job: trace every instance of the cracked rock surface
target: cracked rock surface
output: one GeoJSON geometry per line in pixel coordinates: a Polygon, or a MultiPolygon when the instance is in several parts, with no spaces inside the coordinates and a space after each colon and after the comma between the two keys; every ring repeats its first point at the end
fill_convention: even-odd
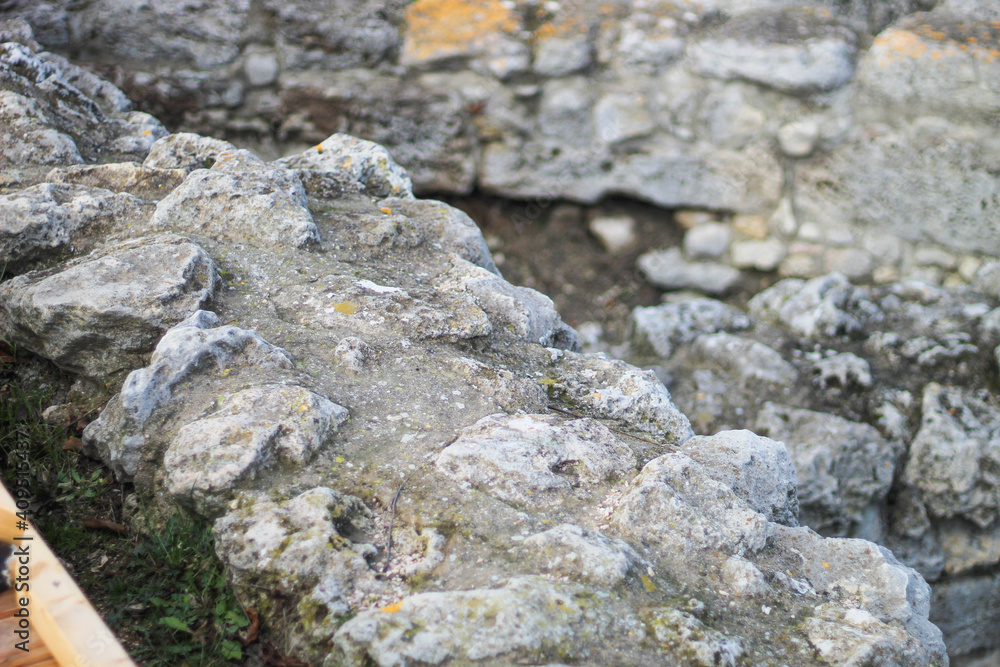
{"type": "MultiPolygon", "coordinates": [[[[136,162],[150,149],[164,161],[146,168],[191,170],[146,213],[145,224],[77,227],[72,233],[89,240],[66,249],[74,258],[8,279],[1,286],[4,304],[31,303],[40,285],[90,266],[95,277],[117,256],[152,248],[198,284],[186,301],[182,282],[150,290],[155,308],[131,284],[147,274],[144,264],[121,261],[102,295],[111,311],[140,314],[114,320],[116,336],[100,342],[106,354],[129,359],[128,367],[104,379],[115,394],[84,434],[85,447],[165,511],[190,511],[212,522],[218,556],[245,605],[260,611],[264,632],[287,638],[292,655],[316,665],[539,664],[813,664],[822,661],[943,666],[948,661],[940,631],[928,621],[930,590],[922,576],[870,541],[822,536],[799,523],[795,457],[777,440],[729,429],[701,438],[655,374],[617,360],[576,351],[578,339],[544,296],[504,281],[473,222],[446,205],[407,198],[400,170],[380,152],[339,138],[323,147],[323,158],[269,164],[249,153],[188,136],[148,146],[116,144],[122,129],[81,92],[70,97],[91,126],[108,127],[101,163],[136,162]],[[364,169],[338,172],[329,180],[353,187],[306,187],[296,170],[330,171],[327,154],[343,150],[342,160],[366,159],[364,169]],[[166,298],[183,302],[169,315],[156,310],[166,298]]],[[[874,321],[876,312],[843,281],[832,277],[829,289],[798,285],[769,302],[783,319],[781,303],[798,295],[821,310],[815,329],[874,321]]],[[[88,336],[102,321],[66,317],[62,328],[24,337],[25,348],[85,376],[87,355],[70,355],[55,342],[88,336]]],[[[715,371],[759,380],[738,358],[746,339],[712,332],[713,344],[697,352],[721,358],[715,371]]],[[[42,185],[53,164],[0,145],[0,159],[24,165],[19,189],[42,185]]],[[[50,84],[32,98],[42,100],[76,71],[6,43],[0,53],[45,65],[50,84]]],[[[942,501],[973,520],[988,520],[967,505],[985,479],[971,483],[972,496],[942,494],[942,501]]],[[[6,90],[31,95],[31,83],[1,79],[6,90]]],[[[784,369],[764,379],[777,385],[789,380],[784,369]]],[[[978,438],[976,423],[953,424],[978,438]]],[[[762,360],[780,352],[747,348],[762,360]]],[[[72,129],[50,118],[54,132],[72,129]]]]}

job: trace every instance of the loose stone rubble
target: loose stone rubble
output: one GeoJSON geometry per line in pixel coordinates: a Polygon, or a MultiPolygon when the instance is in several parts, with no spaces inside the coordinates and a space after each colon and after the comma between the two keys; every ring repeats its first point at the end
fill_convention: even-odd
{"type": "MultiPolygon", "coordinates": [[[[89,86],[40,122],[26,103],[20,113],[75,145],[81,161],[100,164],[142,163],[145,169],[186,172],[168,193],[125,178],[150,199],[99,223],[77,225],[42,206],[19,213],[64,232],[57,254],[43,243],[7,249],[21,269],[0,285],[5,327],[32,325],[12,304],[37,302],[46,281],[115,259],[134,278],[165,275],[164,263],[189,280],[139,289],[109,270],[106,313],[126,312],[108,337],[104,311],[22,339],[24,348],[81,376],[78,385],[110,399],[84,435],[85,452],[99,457],[163,512],[188,511],[212,522],[217,555],[245,605],[261,612],[264,633],[287,638],[291,655],[316,665],[483,664],[948,664],[945,642],[930,616],[989,596],[997,507],[990,500],[999,408],[963,384],[982,377],[980,360],[992,357],[994,295],[915,283],[873,288],[853,286],[841,275],[777,284],[754,299],[749,315],[706,303],[661,313],[691,324],[650,336],[650,323],[635,326],[642,343],[676,379],[669,391],[652,372],[603,356],[577,352],[578,340],[546,297],[502,279],[475,224],[448,205],[411,199],[402,170],[376,148],[338,136],[299,160],[272,163],[217,141],[171,134],[155,145],[118,141],[131,126],[106,87],[89,86]],[[886,511],[884,541],[910,554],[916,541],[942,554],[937,572],[926,558],[912,561],[937,587],[882,546],[858,537],[873,504],[886,511]],[[812,383],[814,365],[848,352],[867,362],[872,387],[863,387],[861,365],[844,360],[846,382],[812,383]],[[765,408],[788,425],[787,443],[745,431],[765,408]],[[812,456],[809,429],[839,428],[841,449],[812,456]],[[934,442],[954,436],[955,460],[938,467],[934,442]],[[857,451],[877,458],[872,469],[841,475],[841,466],[861,464],[857,451]],[[803,523],[818,508],[832,517],[819,534],[803,523]],[[798,470],[826,465],[830,475],[797,478],[798,470]],[[947,386],[924,381],[945,366],[947,386]],[[983,587],[966,587],[962,574],[983,579],[983,587]],[[102,355],[124,360],[119,364],[87,362],[102,355]]],[[[9,42],[0,46],[0,72],[45,65],[47,86],[2,77],[2,86],[41,105],[52,90],[67,91],[76,68],[9,42]]],[[[19,176],[3,183],[3,197],[51,191],[52,162],[3,143],[0,156],[19,176]]],[[[569,30],[541,61],[546,72],[573,72],[589,65],[578,34],[569,30]]],[[[952,616],[943,623],[965,652],[991,648],[982,618],[952,616]]],[[[77,182],[71,186],[112,210],[116,193],[77,182]]],[[[500,60],[517,51],[504,42],[476,45],[500,60]]],[[[831,29],[834,67],[847,39],[831,29]]],[[[425,64],[440,56],[412,48],[406,57],[425,64]]],[[[254,80],[266,80],[267,62],[257,60],[254,80]]],[[[226,53],[197,52],[203,64],[226,53]]],[[[789,46],[772,38],[762,51],[789,46]]],[[[215,28],[231,29],[224,13],[215,28]]]]}

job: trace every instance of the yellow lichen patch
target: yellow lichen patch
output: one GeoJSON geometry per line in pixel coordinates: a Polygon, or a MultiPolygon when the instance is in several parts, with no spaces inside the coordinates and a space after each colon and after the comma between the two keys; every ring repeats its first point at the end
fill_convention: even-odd
{"type": "Polygon", "coordinates": [[[350,301],[344,301],[335,304],[332,306],[335,311],[348,315],[353,315],[358,311],[359,307],[357,303],[350,301]]]}
{"type": "Polygon", "coordinates": [[[418,0],[408,6],[405,13],[406,33],[402,54],[403,62],[417,64],[452,57],[473,54],[480,50],[486,38],[501,33],[511,33],[519,28],[518,17],[498,0],[418,0]]]}
{"type": "Polygon", "coordinates": [[[402,600],[393,603],[380,608],[381,611],[387,613],[394,613],[398,611],[402,608],[403,604],[402,600]]]}
{"type": "Polygon", "coordinates": [[[640,574],[640,579],[644,587],[647,592],[654,592],[658,589],[650,577],[645,574],[640,574]]]}
{"type": "Polygon", "coordinates": [[[912,58],[921,58],[927,50],[927,45],[914,33],[906,30],[888,29],[875,40],[875,46],[880,48],[878,63],[884,66],[895,60],[898,55],[912,58]]]}
{"type": "Polygon", "coordinates": [[[383,207],[379,209],[384,214],[388,215],[392,213],[391,209],[387,207],[383,207]]]}
{"type": "Polygon", "coordinates": [[[547,21],[543,23],[535,30],[534,34],[536,39],[541,40],[557,37],[569,37],[588,32],[588,26],[570,15],[560,20],[547,21]]]}

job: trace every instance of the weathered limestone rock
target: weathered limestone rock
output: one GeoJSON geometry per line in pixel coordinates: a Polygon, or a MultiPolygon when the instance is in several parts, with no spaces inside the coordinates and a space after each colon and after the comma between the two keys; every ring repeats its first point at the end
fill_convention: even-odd
{"type": "MultiPolygon", "coordinates": [[[[361,151],[348,169],[331,148],[291,157],[302,175],[216,140],[177,135],[161,142],[143,167],[111,166],[145,159],[150,139],[120,147],[125,119],[105,111],[89,126],[51,121],[97,169],[54,171],[54,177],[124,179],[177,168],[186,179],[159,202],[153,226],[185,229],[221,271],[212,306],[168,330],[84,434],[85,448],[164,512],[187,508],[214,520],[216,551],[245,606],[259,611],[265,632],[284,638],[289,655],[312,664],[513,663],[649,664],[840,661],[882,656],[895,664],[938,665],[946,660],[940,636],[927,620],[927,585],[876,545],[858,540],[829,540],[797,527],[793,460],[778,442],[729,428],[699,439],[654,371],[557,348],[563,328],[548,300],[502,281],[475,224],[447,205],[387,195],[399,173],[380,149],[341,137],[333,143],[361,151]]],[[[420,141],[408,154],[463,163],[481,136],[491,136],[484,160],[511,159],[513,174],[549,198],[567,190],[585,201],[611,191],[753,215],[728,222],[740,240],[786,234],[767,220],[782,190],[772,134],[804,112],[795,98],[751,83],[710,82],[685,71],[679,52],[714,30],[702,8],[645,17],[612,2],[605,17],[583,2],[578,17],[550,3],[528,22],[516,4],[490,9],[524,22],[499,38],[477,42],[475,27],[453,56],[430,57],[404,85],[394,64],[404,6],[338,5],[328,11],[267,0],[259,6],[233,6],[233,26],[252,14],[241,49],[222,67],[225,86],[193,64],[187,89],[238,107],[241,94],[275,119],[278,135],[309,146],[357,122],[420,141]],[[597,136],[532,139],[546,94],[569,90],[560,131],[609,123],[613,147],[597,136]],[[656,47],[669,61],[655,64],[616,33],[626,9],[638,28],[668,41],[656,47]],[[515,45],[552,29],[543,66],[568,69],[565,78],[547,78],[515,45]],[[628,59],[643,62],[629,88],[579,83],[628,59]],[[266,45],[257,38],[260,11],[295,30],[266,45]],[[305,143],[317,107],[332,126],[305,143]],[[400,115],[391,103],[405,88],[415,110],[400,115]],[[338,70],[336,86],[316,72],[317,62],[338,70]],[[370,23],[349,20],[353,9],[373,12],[370,23]],[[626,93],[636,102],[634,116],[619,104],[626,93]],[[430,87],[441,91],[429,106],[420,95],[430,87]]],[[[827,400],[848,415],[880,415],[904,443],[916,413],[911,393],[937,365],[921,366],[916,377],[896,372],[911,339],[970,346],[992,305],[976,293],[927,288],[855,290],[834,280],[830,290],[815,289],[816,331],[846,312],[885,344],[826,338],[823,346],[865,355],[876,376],[896,384],[816,399],[810,382],[773,387],[793,406],[827,400]],[[860,302],[876,303],[899,335],[893,344],[860,302]],[[831,300],[833,315],[823,310],[827,291],[849,293],[831,300]]],[[[683,315],[677,336],[685,338],[659,370],[686,403],[709,393],[723,405],[718,420],[751,425],[764,393],[756,365],[789,379],[831,355],[816,343],[795,339],[782,317],[759,321],[740,338],[717,332],[692,338],[703,328],[745,325],[745,316],[712,306],[683,315]],[[704,340],[722,362],[689,374],[682,364],[704,364],[704,340]]],[[[991,523],[946,534],[933,503],[905,478],[896,480],[891,534],[908,547],[926,540],[939,567],[989,567],[991,523]]],[[[0,88],[23,97],[52,119],[76,107],[96,119],[98,88],[79,78],[78,95],[45,78],[29,85],[11,75],[0,88]]],[[[851,132],[836,123],[849,101],[846,90],[800,103],[824,117],[814,151],[830,151],[851,132]]],[[[80,237],[141,245],[149,227],[111,214],[80,237]]],[[[0,187],[10,194],[40,183],[53,166],[19,165],[4,171],[0,187]]],[[[986,347],[953,363],[955,382],[977,377],[986,347]]],[[[714,26],[758,15],[760,8],[727,3],[714,26]]],[[[139,15],[178,16],[174,6],[128,10],[125,25],[139,15]]],[[[103,6],[79,7],[74,26],[107,15],[103,6]]],[[[422,0],[406,12],[442,10],[453,0],[422,0]]],[[[824,238],[847,249],[854,236],[826,230],[824,238]]],[[[54,34],[64,15],[54,11],[44,34],[54,34]]],[[[99,262],[111,245],[75,262],[99,262]]],[[[30,38],[17,29],[18,48],[31,49],[30,38]]],[[[28,71],[48,61],[25,55],[28,71]]],[[[492,5],[457,3],[470,12],[492,5]]]]}
{"type": "Polygon", "coordinates": [[[306,171],[311,179],[322,177],[352,181],[360,187],[360,191],[375,197],[412,197],[412,184],[407,173],[394,162],[386,149],[377,144],[341,134],[335,134],[313,148],[300,154],[276,161],[276,165],[295,170],[301,174],[306,171]]]}
{"type": "Polygon", "coordinates": [[[680,645],[688,649],[687,659],[691,664],[706,667],[714,666],[735,667],[744,653],[744,649],[740,641],[705,627],[701,621],[692,615],[683,611],[667,608],[656,608],[648,611],[645,619],[652,628],[656,640],[668,645],[680,645]]]}
{"type": "Polygon", "coordinates": [[[888,493],[893,480],[896,452],[872,426],[853,422],[831,415],[767,403],[757,418],[756,429],[784,443],[794,464],[799,482],[798,496],[801,509],[801,522],[824,534],[847,535],[861,535],[872,540],[881,538],[881,531],[877,525],[878,508],[888,493]]]}
{"type": "Polygon", "coordinates": [[[936,517],[946,518],[961,516],[984,529],[1000,517],[1000,501],[997,490],[1000,481],[994,472],[1000,464],[1000,442],[996,434],[1000,424],[1000,410],[973,393],[956,388],[932,383],[925,387],[922,400],[921,426],[910,448],[910,455],[903,474],[906,482],[919,490],[930,512],[936,517]]]}
{"type": "Polygon", "coordinates": [[[971,653],[977,650],[999,648],[1000,642],[992,631],[1000,617],[1000,575],[991,574],[963,578],[935,585],[931,605],[931,617],[949,639],[949,650],[958,655],[971,653]],[[982,610],[975,614],[966,613],[971,609],[982,610]]]}
{"type": "MultiPolygon", "coordinates": [[[[97,420],[88,425],[83,434],[85,451],[104,460],[121,480],[131,480],[144,473],[147,478],[153,474],[150,468],[168,444],[168,434],[159,432],[158,428],[169,415],[177,412],[175,392],[199,376],[221,373],[227,376],[232,368],[247,365],[266,371],[290,367],[292,362],[284,351],[269,344],[255,333],[232,326],[222,326],[216,314],[199,310],[166,333],[156,346],[148,367],[133,371],[97,420]]],[[[192,392],[185,398],[198,412],[214,403],[215,397],[198,396],[192,392]]]]}
{"type": "Polygon", "coordinates": [[[622,478],[635,471],[636,462],[631,450],[600,424],[588,419],[564,421],[559,417],[546,415],[527,415],[516,417],[493,415],[482,419],[463,431],[457,440],[442,451],[435,461],[437,468],[450,477],[464,481],[501,499],[521,505],[551,502],[554,493],[565,492],[573,488],[595,485],[622,478]]]}
{"type": "Polygon", "coordinates": [[[764,382],[776,385],[791,385],[798,378],[798,373],[794,367],[783,359],[780,354],[768,346],[753,340],[741,338],[727,333],[716,333],[700,336],[694,343],[694,352],[700,357],[741,382],[764,382]]]}
{"type": "Polygon", "coordinates": [[[883,316],[878,306],[871,302],[863,289],[852,287],[844,276],[835,273],[808,281],[787,279],[758,294],[748,304],[752,315],[759,318],[779,321],[803,337],[848,335],[860,332],[865,324],[879,321],[883,316]]]}
{"type": "Polygon", "coordinates": [[[543,381],[553,394],[562,394],[598,418],[621,420],[639,430],[676,445],[682,444],[693,435],[688,419],[672,403],[669,392],[651,371],[641,371],[622,362],[608,359],[602,355],[580,355],[573,353],[558,354],[553,372],[562,378],[543,381]]]}
{"type": "Polygon", "coordinates": [[[631,315],[631,342],[640,353],[651,352],[661,357],[670,357],[675,347],[692,343],[700,336],[720,332],[734,332],[748,329],[751,325],[750,318],[740,311],[721,302],[710,299],[693,299],[646,308],[636,308],[631,315]]]}
{"type": "Polygon", "coordinates": [[[695,69],[708,76],[724,79],[741,78],[786,92],[801,93],[827,92],[845,85],[853,77],[856,36],[827,13],[809,9],[793,9],[781,11],[769,10],[745,14],[727,23],[715,33],[705,37],[689,50],[695,69]]]}
{"type": "Polygon", "coordinates": [[[99,233],[123,224],[142,223],[148,212],[143,208],[143,202],[122,194],[115,194],[105,189],[80,185],[63,185],[44,183],[6,195],[0,195],[0,261],[6,268],[5,274],[19,273],[46,260],[52,260],[71,253],[91,250],[99,233]]]}
{"type": "Polygon", "coordinates": [[[440,244],[445,251],[453,252],[466,261],[499,275],[481,232],[473,221],[464,213],[444,203],[427,200],[388,198],[382,202],[385,208],[410,218],[421,231],[429,242],[440,244]]]}
{"type": "Polygon", "coordinates": [[[238,150],[235,146],[225,141],[192,133],[181,132],[168,135],[158,140],[151,146],[142,166],[155,169],[183,169],[188,172],[198,169],[211,169],[223,153],[232,153],[238,150]]]}
{"type": "Polygon", "coordinates": [[[689,262],[684,259],[680,249],[674,248],[667,250],[650,252],[639,257],[638,266],[646,277],[653,285],[667,290],[692,289],[715,295],[723,294],[730,290],[740,278],[740,272],[732,267],[716,262],[689,262]]]}
{"type": "Polygon", "coordinates": [[[324,666],[375,664],[381,666],[411,663],[440,664],[452,661],[476,661],[502,656],[506,661],[516,656],[557,653],[571,659],[586,659],[587,649],[573,639],[584,631],[599,637],[615,632],[629,620],[612,617],[587,603],[590,594],[581,585],[547,581],[536,577],[512,578],[503,588],[426,593],[409,596],[391,614],[378,609],[365,612],[345,623],[335,636],[336,653],[325,662],[324,666]],[[558,616],[553,617],[551,609],[560,609],[558,616]]]}
{"type": "MultiPolygon", "coordinates": [[[[216,553],[223,564],[232,572],[236,586],[248,586],[300,597],[293,608],[283,610],[297,620],[291,624],[299,631],[291,638],[291,647],[300,651],[304,648],[301,634],[331,635],[350,610],[350,597],[356,587],[379,587],[367,562],[375,553],[375,547],[360,537],[373,535],[374,529],[371,513],[358,498],[323,487],[316,487],[285,500],[271,499],[265,494],[242,494],[235,509],[215,521],[213,528],[216,553]]],[[[267,596],[262,596],[261,604],[266,605],[267,596]]]]}
{"type": "Polygon", "coordinates": [[[735,494],[770,521],[792,526],[798,525],[799,503],[796,486],[796,474],[793,461],[783,444],[746,430],[736,431],[724,431],[711,436],[696,436],[685,442],[680,451],[704,466],[712,478],[730,487],[735,494]]]}
{"type": "MultiPolygon", "coordinates": [[[[330,274],[319,286],[325,291],[319,295],[310,286],[281,289],[282,302],[301,306],[292,310],[283,305],[277,308],[288,319],[336,330],[350,323],[353,333],[376,331],[388,321],[403,336],[424,339],[442,338],[452,340],[471,339],[486,336],[494,331],[489,318],[472,297],[461,292],[447,291],[406,290],[376,283],[366,279],[359,280],[330,274]]],[[[510,307],[509,300],[500,304],[510,307]]]]}
{"type": "Polygon", "coordinates": [[[438,289],[470,294],[475,302],[487,315],[493,328],[497,330],[508,330],[518,337],[549,347],[573,350],[579,348],[576,332],[562,321],[549,298],[534,290],[510,285],[507,281],[491,272],[461,259],[454,259],[450,270],[445,274],[437,285],[438,289]]]}
{"type": "MultiPolygon", "coordinates": [[[[714,474],[695,460],[681,453],[663,455],[649,462],[633,482],[612,516],[612,523],[619,532],[633,539],[643,539],[655,546],[659,553],[673,561],[696,559],[701,552],[716,551],[731,555],[742,555],[760,550],[766,545],[771,529],[766,517],[751,509],[751,505],[724,483],[717,481],[714,474]]],[[[755,494],[750,499],[754,505],[766,505],[766,501],[755,494]]],[[[684,569],[681,564],[670,566],[684,569]]]]}
{"type": "Polygon", "coordinates": [[[164,454],[163,466],[167,491],[177,500],[191,505],[201,515],[220,514],[227,498],[239,484],[254,478],[261,469],[273,463],[300,466],[307,464],[316,450],[324,445],[349,416],[346,409],[301,387],[277,385],[263,385],[249,388],[226,398],[214,413],[184,426],[164,454]]]}
{"type": "Polygon", "coordinates": [[[181,169],[163,169],[142,166],[133,162],[87,166],[61,167],[55,168],[46,176],[46,180],[52,183],[67,183],[104,189],[119,193],[126,192],[146,201],[159,201],[183,182],[185,174],[181,169]]]}
{"type": "Polygon", "coordinates": [[[839,590],[840,594],[866,599],[864,614],[839,617],[848,625],[870,625],[879,639],[865,638],[857,644],[842,645],[839,651],[826,643],[831,637],[821,626],[812,628],[810,640],[823,653],[829,651],[827,660],[835,663],[847,653],[859,652],[862,657],[872,649],[863,648],[869,642],[883,644],[880,648],[907,662],[941,664],[947,659],[940,630],[927,620],[931,594],[930,588],[915,571],[902,565],[885,549],[863,540],[822,538],[807,528],[790,528],[774,526],[773,544],[796,548],[802,565],[791,569],[794,574],[804,576],[818,593],[839,590]],[[880,622],[873,624],[869,615],[880,622]]]}
{"type": "Polygon", "coordinates": [[[845,389],[853,385],[863,388],[871,387],[873,382],[869,364],[866,360],[851,353],[839,353],[813,363],[813,372],[817,382],[824,388],[835,385],[845,389]]]}
{"type": "Polygon", "coordinates": [[[617,538],[611,538],[572,524],[562,524],[552,529],[534,535],[524,540],[524,546],[530,553],[532,558],[539,559],[542,570],[582,581],[612,586],[624,580],[630,570],[642,564],[642,559],[628,543],[617,538]]]}
{"type": "Polygon", "coordinates": [[[231,240],[301,246],[318,242],[319,235],[306,204],[306,196],[300,180],[289,170],[271,168],[247,151],[220,153],[211,169],[198,169],[190,173],[180,186],[159,202],[149,224],[153,229],[169,229],[201,233],[208,229],[231,240]]]}
{"type": "Polygon", "coordinates": [[[168,133],[156,119],[144,113],[128,113],[129,103],[122,92],[109,83],[56,55],[46,53],[36,54],[30,48],[15,42],[0,43],[0,76],[4,89],[0,94],[0,116],[5,121],[0,128],[0,164],[6,166],[77,164],[108,154],[142,158],[153,142],[168,133]]]}
{"type": "Polygon", "coordinates": [[[102,378],[135,366],[150,352],[161,334],[212,299],[216,284],[215,265],[205,251],[185,238],[167,235],[114,245],[54,269],[27,273],[0,285],[0,324],[4,337],[51,360],[62,368],[93,378],[102,378]]]}
{"type": "Polygon", "coordinates": [[[691,258],[717,258],[723,255],[729,247],[732,234],[730,226],[722,223],[707,223],[691,228],[684,236],[683,244],[685,253],[691,258]]]}

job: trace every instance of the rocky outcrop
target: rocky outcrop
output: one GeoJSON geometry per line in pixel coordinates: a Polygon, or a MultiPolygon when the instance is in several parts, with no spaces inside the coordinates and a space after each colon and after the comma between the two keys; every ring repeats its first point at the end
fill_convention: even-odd
{"type": "MultiPolygon", "coordinates": [[[[634,309],[629,358],[636,363],[655,364],[670,381],[671,395],[700,434],[747,427],[784,445],[797,474],[798,521],[824,535],[867,539],[889,547],[898,559],[927,577],[934,593],[931,619],[940,624],[953,656],[994,651],[999,647],[984,625],[998,622],[994,580],[1000,568],[996,490],[998,411],[992,388],[996,386],[996,297],[984,275],[982,292],[963,286],[944,288],[920,280],[879,286],[853,285],[838,273],[811,280],[785,279],[751,298],[746,313],[699,297],[675,295],[664,306],[634,309]],[[701,314],[700,334],[690,334],[701,314]],[[977,613],[958,611],[966,604],[977,613]]],[[[832,634],[820,641],[826,610],[808,621],[813,641],[824,643],[819,655],[837,664],[849,659],[832,634]]],[[[858,639],[868,631],[861,621],[850,633],[858,639]]],[[[880,655],[873,643],[870,655],[880,655]]]]}
{"type": "MultiPolygon", "coordinates": [[[[213,524],[216,552],[246,606],[260,611],[264,633],[283,637],[292,655],[317,665],[502,664],[564,660],[597,664],[864,662],[939,666],[948,662],[940,632],[928,620],[929,589],[919,574],[870,541],[825,538],[798,523],[796,460],[779,441],[738,430],[700,438],[655,374],[607,357],[576,352],[577,338],[545,297],[501,278],[474,223],[446,205],[410,199],[400,169],[375,148],[339,137],[299,159],[268,163],[242,150],[189,136],[168,136],[152,147],[148,170],[184,170],[185,176],[132,226],[108,209],[109,228],[66,221],[70,259],[35,257],[47,266],[1,283],[6,326],[35,323],[10,304],[40,304],[46,282],[115,269],[100,292],[114,318],[114,334],[101,338],[99,364],[67,343],[102,330],[104,315],[55,318],[60,327],[23,336],[22,346],[69,369],[105,381],[116,393],[84,433],[84,448],[164,509],[193,512],[213,524]],[[141,251],[159,256],[180,277],[129,257],[141,251]],[[133,369],[123,380],[112,373],[111,357],[133,369]]],[[[717,372],[757,377],[737,360],[747,340],[731,332],[694,338],[665,334],[678,360],[701,339],[724,336],[698,353],[718,357],[717,372]]],[[[704,305],[685,314],[697,331],[719,314],[735,332],[747,323],[724,309],[704,305]]],[[[582,66],[557,43],[543,60],[550,72],[582,66]]],[[[18,192],[45,185],[50,163],[42,170],[26,164],[18,192]]],[[[240,5],[204,27],[225,38],[238,22],[240,5]]],[[[49,62],[53,86],[74,71],[20,48],[27,62],[49,62]]],[[[111,163],[143,160],[132,145],[100,154],[111,163]]],[[[228,57],[221,51],[190,54],[197,63],[228,57]]],[[[187,48],[193,28],[187,23],[176,48],[187,48]]],[[[116,195],[91,187],[90,196],[113,201],[116,195]]],[[[574,44],[573,32],[554,38],[574,44]]],[[[13,148],[0,159],[19,160],[13,148]]]]}

